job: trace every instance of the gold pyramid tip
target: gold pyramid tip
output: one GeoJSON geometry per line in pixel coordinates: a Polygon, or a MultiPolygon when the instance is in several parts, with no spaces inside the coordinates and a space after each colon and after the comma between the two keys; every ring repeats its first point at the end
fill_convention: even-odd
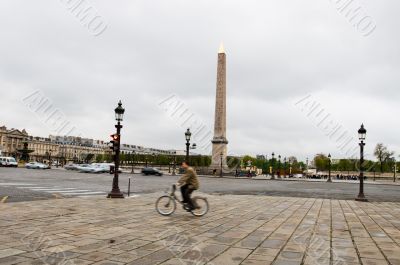
{"type": "Polygon", "coordinates": [[[225,53],[224,46],[222,42],[221,43],[219,48],[219,52],[217,53],[225,53]]]}

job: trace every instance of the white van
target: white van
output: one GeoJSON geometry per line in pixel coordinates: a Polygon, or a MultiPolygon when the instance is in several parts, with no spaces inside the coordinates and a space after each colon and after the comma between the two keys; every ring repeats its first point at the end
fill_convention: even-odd
{"type": "Polygon", "coordinates": [[[18,165],[17,160],[16,162],[15,158],[11,157],[0,157],[0,166],[9,167],[17,167],[18,165]]]}

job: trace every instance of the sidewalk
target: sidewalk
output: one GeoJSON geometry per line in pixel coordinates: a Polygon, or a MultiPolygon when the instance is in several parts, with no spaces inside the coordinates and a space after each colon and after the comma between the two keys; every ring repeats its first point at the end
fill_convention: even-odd
{"type": "MultiPolygon", "coordinates": [[[[377,181],[369,180],[364,180],[364,184],[388,185],[400,185],[400,181],[393,182],[392,180],[375,180],[377,181]]],[[[320,182],[327,182],[327,179],[317,179],[297,178],[277,178],[276,176],[276,180],[287,181],[291,181],[320,182]]],[[[332,182],[343,183],[359,183],[359,181],[357,180],[347,180],[337,179],[334,177],[332,177],[332,182]]],[[[251,178],[253,179],[266,180],[270,179],[270,176],[266,177],[265,175],[261,175],[251,178]]]]}
{"type": "MultiPolygon", "coordinates": [[[[293,181],[314,182],[327,182],[327,179],[319,179],[297,178],[283,178],[285,177],[278,178],[276,175],[274,180],[281,181],[293,181]]],[[[377,181],[370,180],[366,180],[365,179],[364,184],[388,185],[395,185],[399,186],[400,185],[400,181],[393,182],[392,180],[375,180],[377,181]]],[[[238,179],[259,180],[271,180],[271,176],[261,175],[257,175],[257,176],[249,178],[250,177],[243,177],[225,176],[224,175],[222,179],[238,179]]],[[[360,182],[357,180],[343,180],[332,177],[332,182],[343,183],[348,183],[357,184],[360,182]]],[[[219,176],[207,175],[199,175],[199,177],[214,178],[220,178],[219,176]]]]}
{"type": "Polygon", "coordinates": [[[154,203],[159,194],[147,194],[132,198],[111,200],[102,197],[63,199],[5,204],[0,204],[0,264],[65,264],[72,265],[85,264],[108,265],[131,264],[144,265],[162,264],[166,265],[199,264],[227,265],[232,264],[255,265],[276,264],[280,265],[321,264],[367,264],[400,264],[400,203],[365,203],[352,201],[262,196],[238,196],[232,195],[216,196],[206,195],[210,203],[210,212],[202,218],[196,218],[179,208],[171,217],[159,216],[154,209],[154,203]]]}

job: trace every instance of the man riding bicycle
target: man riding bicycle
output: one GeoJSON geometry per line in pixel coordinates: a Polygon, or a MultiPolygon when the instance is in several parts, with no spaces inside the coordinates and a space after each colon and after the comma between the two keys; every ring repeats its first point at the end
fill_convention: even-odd
{"type": "Polygon", "coordinates": [[[195,209],[195,208],[192,201],[190,197],[193,191],[198,189],[199,187],[199,183],[196,172],[195,171],[192,167],[190,167],[188,162],[184,161],[182,164],[182,167],[185,171],[184,175],[178,180],[178,183],[181,187],[181,191],[183,199],[183,203],[186,203],[188,206],[188,211],[195,209]]]}

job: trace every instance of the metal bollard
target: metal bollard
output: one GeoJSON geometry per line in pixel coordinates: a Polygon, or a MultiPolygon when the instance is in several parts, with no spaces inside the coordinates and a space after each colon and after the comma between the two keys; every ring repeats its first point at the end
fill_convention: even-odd
{"type": "Polygon", "coordinates": [[[131,179],[129,176],[128,183],[128,197],[130,197],[130,189],[131,183],[131,179]]]}

